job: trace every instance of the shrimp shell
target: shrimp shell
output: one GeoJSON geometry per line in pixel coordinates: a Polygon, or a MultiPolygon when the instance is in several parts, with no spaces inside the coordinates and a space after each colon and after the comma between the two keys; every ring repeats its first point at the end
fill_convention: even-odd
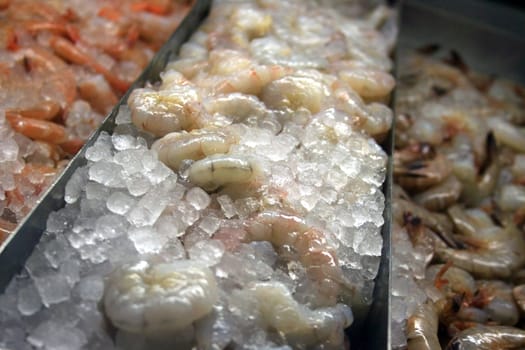
{"type": "Polygon", "coordinates": [[[408,320],[407,323],[407,334],[408,350],[440,350],[441,348],[437,335],[438,327],[438,316],[435,307],[430,303],[426,303],[421,305],[420,305],[408,320]]]}
{"type": "Polygon", "coordinates": [[[525,331],[517,328],[506,326],[490,326],[479,325],[467,329],[457,334],[449,343],[446,348],[446,350],[499,350],[520,348],[525,346],[525,331]]]}

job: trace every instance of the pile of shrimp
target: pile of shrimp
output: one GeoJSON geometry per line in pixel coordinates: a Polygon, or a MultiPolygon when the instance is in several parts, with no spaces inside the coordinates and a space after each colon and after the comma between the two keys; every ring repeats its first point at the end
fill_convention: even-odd
{"type": "Polygon", "coordinates": [[[384,6],[371,7],[345,3],[296,0],[222,1],[215,1],[207,19],[180,51],[180,57],[169,63],[158,81],[130,93],[127,106],[121,106],[112,136],[104,132],[86,152],[87,165],[77,170],[65,188],[66,207],[49,217],[45,234],[26,265],[26,273],[14,279],[0,301],[0,319],[10,326],[0,346],[27,345],[52,348],[47,330],[66,329],[71,347],[111,349],[346,349],[345,329],[356,319],[363,320],[372,301],[374,282],[381,258],[384,197],[381,188],[386,172],[387,155],[379,145],[391,126],[393,112],[385,105],[394,86],[389,55],[395,35],[391,10],[384,6]]]}
{"type": "Polygon", "coordinates": [[[132,0],[88,1],[65,0],[59,1],[8,0],[0,2],[0,133],[2,137],[0,163],[0,243],[20,222],[71,157],[75,154],[151,59],[154,53],[167,39],[187,13],[189,6],[187,2],[167,0],[143,1],[132,0]]]}
{"type": "Polygon", "coordinates": [[[525,347],[525,332],[523,328],[525,251],[525,90],[509,81],[485,76],[470,70],[457,52],[452,51],[442,61],[423,53],[414,54],[401,63],[398,91],[394,169],[395,188],[393,201],[394,223],[393,239],[394,261],[393,319],[395,348],[422,349],[512,349],[525,347]]]}

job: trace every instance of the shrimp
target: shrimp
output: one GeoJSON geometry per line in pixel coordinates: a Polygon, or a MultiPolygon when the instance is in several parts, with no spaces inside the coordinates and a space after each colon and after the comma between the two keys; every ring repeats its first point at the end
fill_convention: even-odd
{"type": "Polygon", "coordinates": [[[206,99],[203,102],[204,108],[214,121],[219,116],[230,118],[232,123],[240,123],[250,118],[262,119],[267,115],[271,113],[261,101],[255,96],[238,93],[230,93],[232,94],[221,95],[206,99]]]}
{"type": "Polygon", "coordinates": [[[190,85],[186,84],[167,90],[156,91],[150,88],[141,88],[133,90],[128,99],[128,104],[131,110],[132,121],[134,125],[157,136],[163,136],[171,132],[183,130],[192,130],[198,123],[198,110],[193,105],[197,103],[200,99],[197,90],[190,85]]]}
{"type": "Polygon", "coordinates": [[[425,191],[414,196],[414,201],[426,208],[433,211],[438,211],[446,208],[455,203],[460,198],[462,185],[454,175],[451,175],[443,182],[425,191]]]}
{"type": "Polygon", "coordinates": [[[178,260],[168,263],[152,264],[146,261],[140,261],[131,265],[125,265],[113,271],[106,280],[103,300],[104,310],[111,323],[118,328],[133,333],[156,334],[166,333],[185,328],[211,312],[218,299],[218,286],[212,271],[194,261],[184,260],[178,260]]]}
{"type": "Polygon", "coordinates": [[[513,296],[516,303],[519,307],[521,311],[521,312],[525,312],[525,284],[520,284],[522,285],[515,286],[512,291],[513,296]]]}
{"type": "Polygon", "coordinates": [[[96,72],[103,75],[113,88],[122,93],[124,93],[129,87],[131,83],[124,81],[103,65],[98,62],[81,49],[69,41],[61,37],[56,36],[51,38],[50,43],[50,47],[60,56],[74,63],[87,66],[96,72]]]}
{"type": "Polygon", "coordinates": [[[194,162],[190,167],[188,171],[188,179],[194,184],[203,188],[208,191],[212,191],[224,186],[234,184],[240,185],[247,184],[256,180],[262,173],[258,165],[254,160],[247,158],[238,156],[215,154],[194,162]]]}
{"type": "Polygon", "coordinates": [[[525,249],[525,239],[520,232],[510,220],[506,220],[503,227],[496,226],[485,212],[478,209],[473,209],[465,211],[455,205],[449,209],[449,213],[452,217],[456,228],[464,234],[454,237],[467,245],[467,249],[453,249],[439,246],[436,250],[436,254],[444,261],[452,261],[455,265],[464,269],[481,278],[509,278],[513,272],[525,264],[525,257],[522,253],[525,249]]]}
{"type": "Polygon", "coordinates": [[[477,282],[477,293],[474,297],[471,303],[485,312],[489,320],[498,324],[512,326],[516,324],[520,318],[518,307],[514,300],[512,287],[508,284],[502,281],[486,281],[482,280],[477,282]]]}
{"type": "MultiPolygon", "coordinates": [[[[394,197],[395,198],[393,206],[393,216],[396,221],[402,225],[403,225],[407,214],[420,219],[424,225],[428,227],[438,234],[439,237],[451,247],[458,247],[458,244],[452,235],[452,224],[449,218],[441,214],[431,212],[424,208],[402,197],[399,197],[399,194],[395,194],[394,197]]],[[[394,193],[399,193],[400,189],[397,185],[394,188],[394,193]]]]}
{"type": "Polygon", "coordinates": [[[168,134],[156,141],[152,146],[152,150],[157,151],[159,160],[175,171],[178,171],[183,160],[187,159],[198,160],[214,154],[222,153],[226,153],[230,150],[230,145],[237,141],[235,136],[218,130],[214,131],[204,129],[200,129],[189,132],[175,132],[168,134]]]}
{"type": "Polygon", "coordinates": [[[342,348],[344,339],[342,335],[344,329],[353,323],[353,315],[351,309],[342,303],[328,308],[318,308],[313,310],[297,302],[288,288],[280,282],[256,282],[246,288],[246,292],[255,297],[263,321],[267,328],[275,330],[285,337],[287,342],[302,348],[306,345],[319,345],[323,343],[329,348],[338,349],[342,348]]]}
{"type": "Polygon", "coordinates": [[[493,132],[495,137],[498,142],[511,148],[520,153],[525,153],[525,128],[516,126],[506,121],[501,118],[489,118],[488,121],[489,126],[493,132]]]}
{"type": "Polygon", "coordinates": [[[27,117],[34,117],[40,119],[51,119],[59,113],[60,108],[64,109],[72,103],[76,97],[75,75],[70,67],[63,61],[45,49],[38,46],[21,48],[13,54],[14,66],[5,74],[0,74],[0,83],[5,93],[0,96],[0,103],[9,111],[22,114],[27,117]],[[59,107],[57,111],[57,103],[59,107]]]}
{"type": "Polygon", "coordinates": [[[438,327],[438,316],[435,308],[432,303],[428,302],[427,303],[420,305],[412,315],[408,318],[406,331],[407,335],[408,350],[440,350],[441,348],[437,335],[438,327]]]}
{"type": "Polygon", "coordinates": [[[35,106],[22,109],[11,109],[6,111],[6,116],[13,115],[17,115],[28,118],[44,120],[50,120],[54,118],[58,115],[61,110],[61,106],[57,102],[49,100],[44,100],[35,106]]]}
{"type": "Polygon", "coordinates": [[[451,174],[452,170],[450,162],[441,154],[437,154],[432,160],[415,160],[408,162],[404,162],[396,161],[394,157],[394,175],[396,182],[404,188],[412,190],[419,190],[426,189],[441,182],[451,174]]]}
{"type": "Polygon", "coordinates": [[[206,74],[197,75],[193,80],[196,84],[219,94],[224,94],[236,92],[251,95],[259,95],[264,87],[271,82],[284,76],[290,72],[290,69],[276,65],[262,65],[255,63],[252,59],[237,51],[229,50],[212,50],[209,55],[209,65],[206,74]]]}
{"type": "Polygon", "coordinates": [[[395,80],[390,74],[380,70],[364,69],[357,70],[344,70],[339,73],[339,79],[340,79],[348,84],[363,98],[367,100],[381,100],[387,98],[393,89],[395,84],[395,80]]]}
{"type": "Polygon", "coordinates": [[[26,118],[16,114],[6,114],[6,118],[14,130],[30,138],[37,140],[58,144],[65,142],[67,138],[66,132],[64,127],[58,124],[44,120],[26,118]]]}
{"type": "Polygon", "coordinates": [[[321,109],[322,105],[329,94],[328,88],[319,79],[312,76],[289,75],[273,81],[263,89],[261,98],[269,108],[278,109],[286,109],[297,110],[299,107],[308,109],[313,114],[318,113],[321,109]]]}
{"type": "Polygon", "coordinates": [[[506,326],[490,326],[478,325],[462,331],[455,335],[446,347],[447,350],[491,350],[516,349],[525,346],[525,331],[517,328],[506,326]]]}
{"type": "Polygon", "coordinates": [[[268,241],[277,249],[290,250],[305,268],[309,277],[323,287],[324,294],[315,301],[320,305],[333,305],[339,297],[348,295],[339,295],[343,292],[347,293],[352,291],[353,287],[345,277],[339,265],[335,250],[328,243],[324,233],[307,225],[304,220],[296,216],[277,211],[262,211],[247,221],[245,227],[247,232],[246,241],[268,241]]]}

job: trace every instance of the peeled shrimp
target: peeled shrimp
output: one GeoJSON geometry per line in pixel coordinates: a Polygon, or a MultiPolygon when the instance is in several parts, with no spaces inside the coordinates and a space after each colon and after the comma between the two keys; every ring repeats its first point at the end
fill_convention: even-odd
{"type": "Polygon", "coordinates": [[[133,124],[140,129],[147,131],[157,136],[162,136],[175,131],[192,129],[197,122],[197,110],[191,105],[199,101],[199,97],[196,89],[187,84],[177,86],[167,90],[156,91],[149,88],[143,88],[135,89],[130,95],[128,99],[128,104],[131,110],[132,120],[133,124]]]}
{"type": "Polygon", "coordinates": [[[190,166],[188,173],[188,178],[192,183],[201,187],[208,191],[212,191],[222,186],[233,184],[240,186],[255,181],[260,176],[261,172],[258,165],[254,160],[244,157],[229,155],[216,154],[197,161],[190,166]]]}
{"type": "Polygon", "coordinates": [[[198,160],[214,154],[223,153],[227,153],[230,148],[230,145],[236,141],[235,137],[219,130],[211,131],[204,129],[200,129],[189,132],[176,132],[168,134],[158,140],[152,145],[152,149],[157,151],[160,162],[161,161],[176,172],[184,159],[198,160]]]}
{"type": "Polygon", "coordinates": [[[103,301],[105,313],[116,327],[130,332],[151,334],[169,332],[185,328],[212,311],[213,305],[218,299],[218,289],[216,280],[211,270],[193,261],[183,260],[177,260],[170,263],[151,264],[146,261],[141,261],[135,264],[121,267],[113,272],[106,281],[103,301]]]}
{"type": "Polygon", "coordinates": [[[446,348],[448,350],[498,350],[522,348],[525,344],[525,331],[517,328],[506,326],[487,326],[479,325],[468,329],[467,329],[457,334],[449,343],[446,348]]]}
{"type": "Polygon", "coordinates": [[[319,112],[326,98],[329,94],[328,89],[320,80],[313,77],[289,75],[271,82],[263,89],[261,98],[269,108],[280,109],[288,108],[292,110],[296,110],[300,107],[306,108],[313,114],[319,112]]]}
{"type": "Polygon", "coordinates": [[[351,325],[353,321],[353,315],[351,309],[347,306],[343,304],[338,304],[330,308],[320,308],[312,310],[305,306],[298,303],[293,297],[291,292],[284,284],[277,282],[257,282],[247,288],[247,292],[255,297],[258,301],[258,305],[263,321],[268,328],[278,331],[288,342],[298,345],[305,345],[325,343],[331,348],[341,348],[343,344],[340,342],[345,338],[340,335],[345,328],[351,325]]]}
{"type": "Polygon", "coordinates": [[[246,224],[247,235],[246,240],[251,241],[266,241],[280,249],[291,249],[305,268],[309,277],[321,285],[325,291],[323,298],[316,301],[322,305],[333,305],[337,299],[341,296],[341,292],[347,289],[351,291],[352,287],[345,277],[339,265],[335,250],[329,245],[324,234],[320,231],[310,227],[299,217],[276,211],[264,211],[249,220],[246,224]]]}
{"type": "Polygon", "coordinates": [[[359,95],[365,99],[370,99],[374,100],[381,99],[388,97],[393,88],[394,88],[395,82],[394,78],[388,73],[378,70],[370,70],[361,69],[357,70],[344,70],[339,73],[339,78],[350,85],[359,95]]]}

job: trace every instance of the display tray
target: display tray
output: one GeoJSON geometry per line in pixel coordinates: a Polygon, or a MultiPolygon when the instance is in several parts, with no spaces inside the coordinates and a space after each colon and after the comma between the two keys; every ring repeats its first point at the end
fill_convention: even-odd
{"type": "MultiPolygon", "coordinates": [[[[449,57],[452,50],[458,54],[470,69],[479,72],[508,79],[520,84],[525,85],[525,13],[522,8],[513,8],[494,1],[462,0],[405,0],[400,9],[399,19],[400,27],[395,55],[397,66],[416,50],[432,47],[436,49],[434,56],[441,58],[449,57]]],[[[382,327],[378,329],[378,340],[370,349],[391,349],[391,338],[390,317],[392,304],[388,303],[386,309],[380,308],[382,314],[387,314],[387,330],[384,334],[382,327]]],[[[375,319],[371,318],[367,330],[373,332],[372,324],[375,319]]],[[[395,90],[394,92],[394,112],[395,108],[395,90]]],[[[390,149],[395,149],[393,144],[390,149]]]]}

